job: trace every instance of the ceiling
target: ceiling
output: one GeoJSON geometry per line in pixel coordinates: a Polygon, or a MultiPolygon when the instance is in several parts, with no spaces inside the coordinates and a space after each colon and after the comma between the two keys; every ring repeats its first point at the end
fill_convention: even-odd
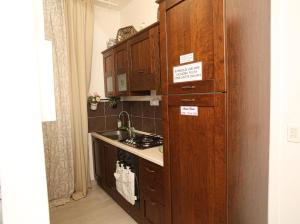
{"type": "Polygon", "coordinates": [[[127,5],[131,0],[95,0],[97,6],[98,5],[104,7],[116,9],[120,10],[121,9],[127,5]]]}

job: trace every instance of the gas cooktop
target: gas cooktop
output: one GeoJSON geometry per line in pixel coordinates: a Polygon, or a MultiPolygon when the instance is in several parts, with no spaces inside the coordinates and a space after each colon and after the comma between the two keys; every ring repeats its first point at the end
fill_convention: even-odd
{"type": "Polygon", "coordinates": [[[158,135],[149,135],[139,134],[135,134],[134,136],[126,138],[125,140],[121,140],[122,143],[138,149],[145,149],[154,147],[159,146],[163,144],[163,137],[158,135]]]}

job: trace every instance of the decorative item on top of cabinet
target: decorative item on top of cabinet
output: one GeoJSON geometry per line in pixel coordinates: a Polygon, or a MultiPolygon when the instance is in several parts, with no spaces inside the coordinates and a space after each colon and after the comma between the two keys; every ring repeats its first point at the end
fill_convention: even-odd
{"type": "Polygon", "coordinates": [[[134,27],[135,26],[128,26],[126,27],[120,28],[117,33],[117,35],[116,39],[118,43],[123,41],[129,38],[138,32],[136,30],[134,27]]]}
{"type": "Polygon", "coordinates": [[[166,20],[161,22],[166,24],[166,38],[168,65],[168,92],[171,94],[185,94],[218,91],[222,92],[226,91],[225,84],[225,77],[224,54],[225,56],[224,41],[223,0],[183,0],[166,0],[167,9],[165,19],[166,20]]]}
{"type": "Polygon", "coordinates": [[[139,91],[144,91],[157,90],[158,94],[160,91],[160,69],[159,46],[159,23],[156,23],[141,31],[128,41],[128,45],[130,68],[130,89],[132,92],[139,91]]]}

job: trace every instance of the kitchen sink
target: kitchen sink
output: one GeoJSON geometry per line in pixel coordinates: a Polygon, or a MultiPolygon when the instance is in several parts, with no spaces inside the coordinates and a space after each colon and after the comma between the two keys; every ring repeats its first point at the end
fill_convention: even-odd
{"type": "Polygon", "coordinates": [[[97,132],[103,136],[111,139],[114,140],[122,141],[128,138],[129,136],[129,132],[124,130],[116,130],[114,131],[99,132],[97,132]]]}

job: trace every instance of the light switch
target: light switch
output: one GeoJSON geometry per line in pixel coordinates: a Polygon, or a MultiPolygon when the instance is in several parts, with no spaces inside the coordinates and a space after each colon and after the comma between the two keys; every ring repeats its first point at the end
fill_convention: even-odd
{"type": "Polygon", "coordinates": [[[296,143],[300,143],[300,126],[292,125],[288,125],[288,131],[287,129],[288,133],[287,134],[288,142],[296,143]]]}

